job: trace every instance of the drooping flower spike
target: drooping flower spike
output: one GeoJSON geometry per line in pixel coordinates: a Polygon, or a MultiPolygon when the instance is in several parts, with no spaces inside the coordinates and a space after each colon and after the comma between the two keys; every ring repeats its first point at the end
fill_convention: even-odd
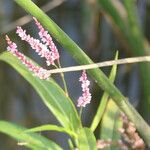
{"type": "Polygon", "coordinates": [[[39,30],[39,34],[38,32],[40,39],[41,37],[41,41],[48,46],[52,53],[52,57],[54,60],[58,60],[60,56],[59,55],[58,50],[53,41],[51,35],[50,37],[50,33],[49,35],[47,30],[46,32],[45,29],[43,27],[34,16],[33,19],[35,22],[35,23],[37,26],[39,30]]]}
{"type": "Polygon", "coordinates": [[[80,76],[79,80],[82,84],[81,85],[83,94],[82,92],[82,96],[79,97],[77,106],[80,107],[84,107],[89,103],[91,102],[91,94],[89,90],[90,81],[87,79],[87,75],[85,70],[83,70],[81,77],[80,76]]]}
{"type": "Polygon", "coordinates": [[[46,62],[48,66],[52,64],[53,66],[54,64],[55,57],[54,59],[52,53],[49,49],[48,49],[46,45],[42,44],[38,39],[35,39],[29,35],[26,34],[26,30],[24,30],[20,27],[17,27],[16,34],[17,32],[18,36],[20,36],[21,39],[29,43],[32,49],[34,49],[38,54],[39,55],[42,57],[46,58],[46,62]]]}
{"type": "Polygon", "coordinates": [[[41,67],[35,66],[31,61],[26,58],[24,54],[23,54],[17,50],[17,46],[14,42],[13,43],[7,35],[6,36],[6,41],[8,45],[7,50],[9,51],[15,56],[19,59],[21,60],[21,61],[29,70],[33,72],[35,76],[39,77],[41,79],[48,79],[50,75],[49,71],[45,69],[44,69],[41,67]]]}
{"type": "MultiPolygon", "coordinates": [[[[28,34],[26,34],[26,30],[24,30],[20,27],[17,27],[16,33],[18,34],[20,38],[30,44],[30,45],[40,56],[45,58],[46,60],[47,66],[51,65],[55,65],[55,63],[54,61],[59,59],[59,54],[57,49],[55,45],[52,40],[52,38],[48,33],[48,31],[45,31],[41,24],[37,21],[37,19],[33,17],[34,20],[36,24],[39,29],[39,35],[42,42],[39,42],[41,41],[32,37],[28,34]]],[[[8,36],[6,36],[6,40],[8,45],[7,50],[8,50],[21,60],[23,64],[25,64],[29,69],[30,70],[37,76],[41,79],[47,79],[50,75],[49,71],[40,67],[36,66],[30,61],[21,53],[17,50],[17,45],[13,42],[10,40],[8,36]]]]}

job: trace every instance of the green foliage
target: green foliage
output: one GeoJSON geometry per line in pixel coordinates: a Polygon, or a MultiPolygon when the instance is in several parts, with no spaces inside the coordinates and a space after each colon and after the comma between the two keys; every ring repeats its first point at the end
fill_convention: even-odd
{"type": "Polygon", "coordinates": [[[43,125],[29,129],[26,130],[22,133],[30,133],[34,132],[49,131],[55,131],[65,133],[71,136],[72,137],[77,137],[76,133],[68,129],[66,129],[62,127],[54,125],[49,124],[47,125],[43,125]]]}
{"type": "Polygon", "coordinates": [[[32,75],[32,72],[31,72],[22,64],[20,60],[16,59],[16,57],[11,54],[12,53],[6,52],[0,55],[0,60],[7,62],[9,64],[19,72],[35,89],[42,99],[45,104],[51,111],[61,124],[66,128],[74,131],[78,130],[78,129],[81,125],[77,112],[71,100],[67,97],[66,96],[63,90],[58,86],[54,80],[50,78],[49,80],[42,80],[32,75]]]}
{"type": "Polygon", "coordinates": [[[82,150],[96,150],[97,149],[96,146],[96,140],[94,135],[92,131],[88,128],[83,128],[79,130],[78,143],[79,141],[79,149],[82,150]]]}
{"type": "MultiPolygon", "coordinates": [[[[149,52],[150,46],[150,45],[145,43],[149,43],[148,42],[144,37],[142,33],[142,31],[140,27],[138,18],[137,14],[137,10],[133,1],[127,0],[123,2],[126,9],[128,16],[128,20],[129,28],[128,28],[130,35],[129,35],[131,39],[130,41],[132,46],[132,48],[131,50],[133,51],[134,55],[150,55],[150,50],[149,52]]],[[[149,78],[150,70],[150,63],[143,63],[141,64],[140,65],[140,69],[142,81],[143,91],[144,100],[142,100],[140,107],[140,109],[143,115],[149,122],[150,123],[149,117],[150,111],[150,94],[149,90],[150,84],[150,76],[149,78]],[[146,74],[144,73],[147,72],[146,74]]]]}
{"type": "Polygon", "coordinates": [[[0,121],[0,132],[4,133],[14,138],[20,142],[20,143],[24,143],[24,147],[25,146],[32,149],[41,150],[62,150],[62,148],[57,145],[57,144],[50,140],[38,134],[33,133],[31,134],[27,134],[22,132],[27,129],[25,128],[15,124],[4,121],[0,121]]]}
{"type": "MultiPolygon", "coordinates": [[[[118,131],[118,130],[122,125],[122,121],[121,121],[119,116],[120,112],[120,111],[116,105],[113,101],[114,100],[109,99],[108,104],[107,102],[107,107],[103,116],[102,119],[100,131],[100,139],[108,140],[111,139],[114,143],[119,141],[120,137],[120,135],[118,131]]],[[[119,148],[115,146],[113,145],[106,149],[109,150],[115,150],[119,148]]]]}
{"type": "MultiPolygon", "coordinates": [[[[97,127],[102,117],[102,116],[104,113],[107,103],[109,95],[107,92],[104,92],[104,94],[102,96],[100,103],[98,107],[98,109],[96,113],[96,115],[95,115],[90,128],[91,128],[92,131],[94,131],[97,127]]],[[[113,66],[110,73],[109,80],[113,83],[115,79],[117,70],[117,65],[113,65],[113,66]]],[[[118,58],[118,52],[116,52],[115,60],[119,59],[118,58]]]]}
{"type": "MultiPolygon", "coordinates": [[[[52,20],[39,8],[31,1],[29,0],[23,1],[25,0],[13,0],[29,13],[38,19],[38,20],[51,34],[65,49],[69,52],[78,63],[83,64],[88,64],[93,63],[89,57],[83,52],[79,46],[70,39],[52,20]]],[[[92,69],[88,71],[88,72],[94,80],[103,90],[107,92],[116,103],[121,110],[125,112],[125,113],[128,117],[135,125],[137,129],[142,136],[145,140],[150,146],[150,128],[148,125],[138,113],[134,108],[121,93],[109,80],[105,75],[100,69],[92,69]],[[145,128],[147,132],[143,132],[143,127],[145,128]]]]}
{"type": "MultiPolygon", "coordinates": [[[[144,120],[115,86],[113,82],[115,78],[117,66],[115,65],[113,66],[109,80],[105,75],[100,69],[92,69],[88,71],[91,76],[104,91],[105,92],[102,98],[102,102],[98,109],[97,113],[91,126],[91,129],[82,127],[81,121],[77,112],[74,105],[71,100],[52,78],[48,80],[42,80],[32,75],[32,73],[14,56],[8,52],[4,52],[4,53],[0,55],[0,60],[1,60],[9,64],[15,69],[32,85],[39,95],[44,103],[54,115],[63,127],[52,125],[45,125],[30,129],[26,129],[3,121],[0,122],[0,132],[6,133],[14,138],[27,143],[27,147],[34,149],[61,149],[59,146],[43,137],[31,132],[43,131],[48,130],[52,130],[69,134],[74,141],[69,140],[69,143],[71,150],[74,146],[75,143],[79,150],[96,150],[96,139],[93,132],[96,128],[100,121],[103,114],[101,126],[101,138],[106,139],[118,140],[120,138],[116,131],[120,125],[120,121],[118,119],[118,111],[120,110],[124,111],[129,118],[135,125],[141,135],[149,147],[150,145],[150,128],[144,120]],[[110,96],[112,100],[107,103],[108,97],[110,96]]],[[[13,0],[17,3],[33,16],[37,18],[38,20],[52,35],[73,57],[78,63],[83,64],[88,64],[93,63],[91,59],[84,53],[82,49],[77,45],[44,13],[30,0],[13,0]]],[[[124,30],[126,27],[123,20],[121,18],[117,13],[117,11],[112,5],[108,6],[109,1],[101,0],[103,7],[113,13],[114,21],[117,23],[121,30],[124,30]]],[[[118,53],[115,58],[118,59],[118,53]]]]}
{"type": "MultiPolygon", "coordinates": [[[[144,37],[141,29],[139,23],[135,1],[128,0],[124,0],[122,5],[121,1],[120,3],[119,1],[115,2],[120,4],[118,5],[121,6],[124,15],[121,14],[121,11],[120,11],[112,0],[98,0],[99,3],[101,7],[105,12],[106,14],[110,16],[113,23],[114,26],[115,24],[115,28],[120,31],[120,37],[124,39],[125,44],[134,56],[138,56],[149,55],[150,53],[149,51],[150,47],[147,40],[144,37]]],[[[142,78],[143,92],[144,99],[141,103],[140,107],[142,110],[140,109],[141,113],[143,113],[143,116],[149,120],[150,108],[149,110],[150,104],[150,93],[148,89],[149,89],[150,85],[150,76],[149,78],[150,70],[150,64],[148,63],[142,63],[138,66],[140,66],[141,78],[142,78]],[[147,72],[146,74],[144,73],[147,72]]]]}

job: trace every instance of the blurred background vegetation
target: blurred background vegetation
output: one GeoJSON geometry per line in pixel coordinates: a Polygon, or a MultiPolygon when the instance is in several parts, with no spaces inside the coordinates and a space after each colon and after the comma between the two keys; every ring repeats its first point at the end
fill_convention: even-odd
{"type": "MultiPolygon", "coordinates": [[[[119,50],[119,57],[122,58],[137,56],[150,55],[150,47],[149,43],[150,37],[150,0],[136,0],[132,1],[128,0],[41,0],[34,0],[35,3],[45,11],[80,47],[84,49],[91,59],[96,62],[113,59],[116,51],[119,50]]],[[[2,62],[0,62],[0,118],[9,121],[15,122],[27,127],[32,127],[48,123],[57,123],[57,121],[43,104],[38,96],[28,83],[14,70],[9,66],[2,62]]],[[[150,124],[150,94],[149,90],[150,86],[150,63],[141,63],[140,65],[136,64],[130,65],[121,65],[118,70],[117,77],[115,84],[136,108],[146,121],[150,124]]],[[[34,25],[31,19],[22,8],[19,8],[14,1],[6,0],[0,0],[0,53],[6,50],[5,34],[9,35],[13,41],[17,43],[20,50],[25,54],[30,57],[43,66],[46,65],[31,49],[26,43],[21,41],[15,34],[15,29],[17,25],[21,26],[29,32],[32,36],[37,37],[37,29],[34,25]]],[[[93,96],[91,105],[90,105],[84,110],[85,114],[83,113],[84,125],[88,126],[94,114],[99,102],[102,92],[100,89],[94,82],[91,87],[93,96]]],[[[79,85],[78,80],[80,72],[66,73],[65,76],[70,94],[75,104],[77,99],[81,93],[80,85],[79,85]]],[[[4,135],[0,134],[0,149],[7,150],[25,149],[25,148],[18,146],[15,141],[4,135]]],[[[57,44],[61,57],[61,63],[63,67],[77,65],[69,54],[58,44],[57,44]]],[[[66,139],[67,137],[62,134],[53,132],[49,133],[45,132],[43,134],[48,137],[55,140],[59,144],[63,145],[64,149],[67,149],[66,144],[66,139]]],[[[104,68],[103,71],[108,75],[110,68],[104,68]]],[[[53,77],[61,84],[59,76],[53,77]]]]}

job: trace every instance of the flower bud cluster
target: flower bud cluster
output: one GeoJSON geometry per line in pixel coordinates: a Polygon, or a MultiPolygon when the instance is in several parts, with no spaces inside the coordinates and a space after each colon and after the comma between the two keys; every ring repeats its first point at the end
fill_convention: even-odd
{"type": "Polygon", "coordinates": [[[50,74],[48,70],[42,68],[35,65],[29,60],[27,59],[25,55],[24,55],[20,52],[17,50],[17,46],[14,42],[13,43],[7,35],[6,36],[6,41],[8,45],[7,50],[9,51],[15,56],[19,59],[20,59],[23,64],[31,71],[33,72],[35,76],[39,77],[41,79],[45,79],[49,78],[50,74]]]}
{"type": "Polygon", "coordinates": [[[89,90],[90,81],[87,79],[87,75],[85,70],[83,70],[82,75],[79,79],[79,80],[82,84],[81,85],[83,94],[82,92],[82,96],[79,97],[77,106],[80,107],[85,107],[89,102],[90,104],[91,98],[91,94],[89,90]]]}
{"type": "MultiPolygon", "coordinates": [[[[37,21],[37,19],[33,17],[35,23],[39,29],[39,35],[41,39],[41,41],[32,37],[28,34],[26,34],[26,30],[24,30],[20,27],[18,25],[16,32],[21,39],[22,40],[26,41],[31,47],[33,49],[37,52],[39,56],[44,57],[46,60],[47,66],[51,65],[55,65],[54,61],[59,59],[59,54],[57,49],[55,45],[52,40],[51,36],[48,33],[48,31],[45,31],[41,24],[37,21]]],[[[13,42],[12,42],[8,36],[6,36],[6,40],[8,45],[7,50],[9,51],[19,59],[21,60],[23,64],[25,64],[28,69],[33,72],[35,76],[37,76],[41,79],[45,79],[49,78],[50,74],[48,70],[44,69],[41,67],[35,66],[31,61],[27,59],[25,55],[24,55],[20,52],[17,49],[17,45],[13,42]]]]}

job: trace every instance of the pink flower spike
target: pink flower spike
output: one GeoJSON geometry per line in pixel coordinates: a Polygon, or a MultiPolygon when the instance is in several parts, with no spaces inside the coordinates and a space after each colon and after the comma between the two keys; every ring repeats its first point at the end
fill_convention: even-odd
{"type": "Polygon", "coordinates": [[[17,27],[16,33],[20,36],[21,39],[29,43],[30,45],[38,54],[39,55],[42,57],[46,58],[46,62],[48,66],[52,64],[53,66],[54,64],[54,62],[55,58],[52,53],[51,50],[50,52],[46,45],[42,44],[38,39],[35,39],[29,35],[26,34],[26,30],[23,30],[21,27],[17,27]]]}
{"type": "Polygon", "coordinates": [[[47,79],[51,76],[50,75],[49,71],[40,67],[36,66],[29,60],[24,56],[26,55],[24,55],[20,52],[17,50],[17,46],[14,42],[13,43],[7,35],[6,36],[6,41],[8,45],[7,50],[9,51],[15,56],[19,59],[20,59],[23,64],[31,71],[33,72],[35,76],[39,77],[41,79],[47,79]]]}
{"type": "Polygon", "coordinates": [[[89,88],[90,82],[91,81],[87,80],[87,75],[85,70],[83,70],[82,75],[79,79],[80,82],[82,82],[81,86],[82,88],[82,93],[83,91],[82,96],[79,97],[77,106],[80,107],[85,107],[86,105],[87,104],[91,102],[91,93],[89,92],[89,88]]]}
{"type": "Polygon", "coordinates": [[[54,59],[58,60],[60,56],[59,57],[59,53],[58,50],[53,41],[51,35],[50,37],[50,33],[49,35],[47,30],[46,32],[45,29],[43,27],[34,16],[33,19],[35,22],[39,30],[39,35],[43,43],[44,43],[51,49],[52,55],[54,58],[54,59]]]}

